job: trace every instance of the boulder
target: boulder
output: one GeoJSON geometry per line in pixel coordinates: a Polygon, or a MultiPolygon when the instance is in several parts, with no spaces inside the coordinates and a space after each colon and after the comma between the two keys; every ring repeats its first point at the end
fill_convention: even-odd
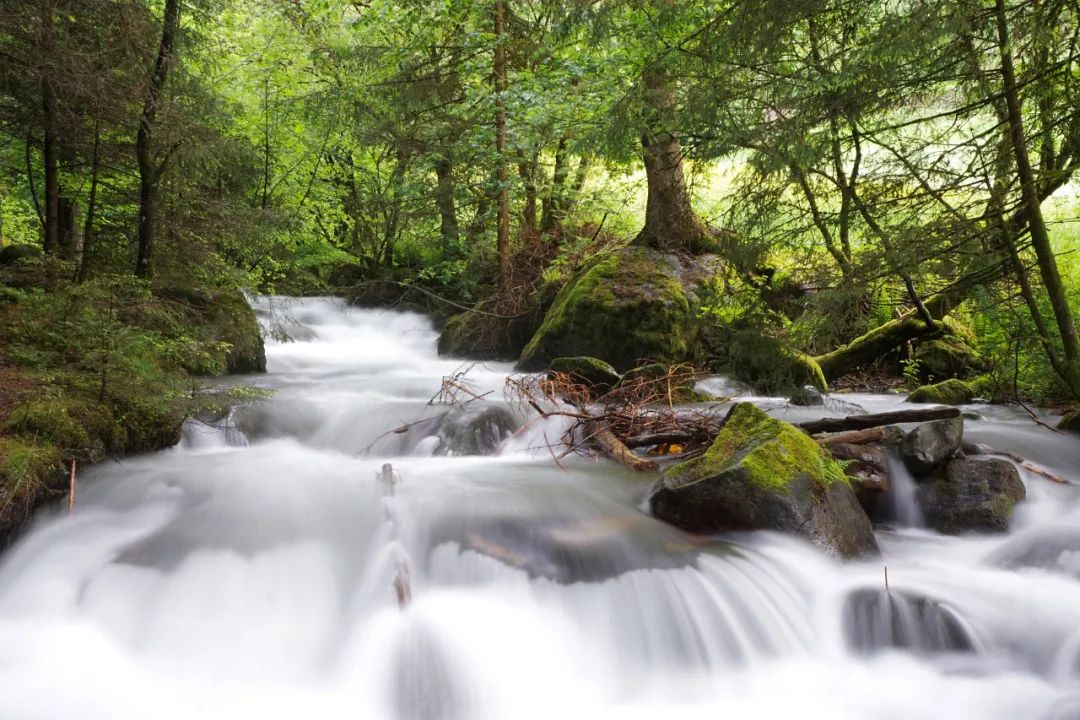
{"type": "Polygon", "coordinates": [[[539,312],[527,312],[515,318],[496,317],[495,309],[493,302],[485,301],[470,310],[451,316],[444,325],[438,339],[438,353],[442,356],[487,360],[511,361],[516,359],[537,328],[539,312]]]}
{"type": "Polygon", "coordinates": [[[790,396],[789,401],[790,404],[803,407],[824,406],[825,400],[823,393],[815,387],[809,385],[805,385],[790,396]]]}
{"type": "Polygon", "coordinates": [[[1032,568],[1065,574],[1080,580],[1080,528],[1065,525],[1040,526],[1012,537],[989,557],[988,561],[997,566],[1009,568],[1032,568]]]}
{"type": "Polygon", "coordinates": [[[1068,432],[1080,434],[1080,411],[1073,411],[1064,415],[1057,425],[1057,429],[1068,432]]]}
{"type": "Polygon", "coordinates": [[[951,460],[918,487],[917,498],[928,527],[947,534],[970,532],[1005,532],[1008,528],[1015,505],[1026,497],[1026,489],[1015,466],[1006,460],[992,458],[964,459],[951,460]]]}
{"type": "Polygon", "coordinates": [[[810,437],[793,426],[773,418],[749,403],[735,405],[710,449],[702,456],[669,468],[654,489],[648,503],[653,515],[688,531],[706,533],[740,530],[770,529],[802,536],[838,556],[851,557],[878,550],[870,522],[860,505],[841,465],[830,457],[810,437]]]}
{"type": "Polygon", "coordinates": [[[941,381],[953,378],[960,378],[983,369],[983,363],[978,353],[974,348],[976,337],[972,329],[950,316],[942,319],[943,332],[940,337],[919,343],[913,356],[918,362],[919,374],[922,382],[941,381]]]}
{"type": "Polygon", "coordinates": [[[923,404],[960,405],[972,402],[976,395],[974,388],[968,383],[955,379],[951,379],[932,385],[925,385],[918,388],[907,397],[907,402],[923,404]]]}
{"type": "Polygon", "coordinates": [[[32,258],[38,258],[41,254],[41,249],[33,245],[19,244],[12,244],[0,248],[0,265],[9,265],[18,263],[25,259],[32,258]]]}
{"type": "Polygon", "coordinates": [[[438,431],[439,444],[434,454],[459,456],[468,455],[493,455],[502,443],[506,439],[516,430],[517,424],[515,418],[507,408],[497,405],[487,405],[482,403],[450,411],[441,421],[438,431]]]}
{"type": "Polygon", "coordinates": [[[698,335],[701,323],[698,312],[700,296],[715,273],[715,259],[708,256],[691,258],[639,246],[631,246],[607,253],[595,259],[559,291],[539,328],[521,353],[517,369],[524,371],[543,371],[554,358],[580,356],[604,357],[617,371],[633,368],[642,357],[671,364],[696,360],[699,353],[698,335]]]}
{"type": "Polygon", "coordinates": [[[549,367],[549,371],[569,375],[572,379],[593,389],[605,391],[617,385],[622,378],[610,364],[596,358],[583,356],[581,357],[566,357],[553,359],[549,367]]]}
{"type": "Polygon", "coordinates": [[[848,645],[857,652],[869,654],[879,650],[900,649],[921,654],[975,651],[977,644],[967,625],[952,608],[941,602],[912,592],[882,589],[859,589],[848,595],[844,607],[844,634],[848,645]]]}
{"type": "Polygon", "coordinates": [[[861,501],[864,501],[864,494],[871,496],[888,493],[891,488],[886,452],[883,447],[876,445],[841,443],[830,445],[829,449],[834,459],[845,461],[844,470],[861,501]]]}
{"type": "Polygon", "coordinates": [[[911,472],[917,476],[925,474],[937,466],[953,457],[960,448],[963,441],[964,422],[962,416],[924,423],[909,432],[899,446],[901,457],[911,472]]]}

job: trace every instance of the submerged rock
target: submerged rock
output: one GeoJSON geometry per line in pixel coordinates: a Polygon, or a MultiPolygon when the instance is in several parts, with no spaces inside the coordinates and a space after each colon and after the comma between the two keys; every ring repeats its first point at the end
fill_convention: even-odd
{"type": "Polygon", "coordinates": [[[789,403],[796,406],[806,407],[817,406],[825,406],[825,398],[822,392],[813,386],[808,385],[801,388],[791,395],[789,399],[789,403]]]}
{"type": "Polygon", "coordinates": [[[978,646],[966,624],[954,610],[942,602],[909,591],[861,589],[849,594],[844,606],[844,633],[848,646],[857,652],[868,653],[886,649],[901,649],[918,653],[971,652],[978,646]]]}
{"type": "Polygon", "coordinates": [[[1039,528],[1012,538],[989,558],[989,562],[1000,567],[1013,568],[1032,568],[1065,574],[1080,580],[1080,529],[1073,527],[1055,526],[1039,528]]]}
{"type": "Polygon", "coordinates": [[[929,422],[918,426],[908,433],[898,447],[905,464],[914,475],[925,474],[937,466],[955,456],[963,441],[964,421],[962,417],[957,417],[929,422]]]}
{"type": "Polygon", "coordinates": [[[669,468],[648,501],[655,516],[689,531],[710,533],[734,530],[771,529],[799,535],[840,556],[854,557],[877,549],[870,521],[858,502],[841,465],[827,455],[816,442],[795,427],[770,417],[750,403],[736,404],[706,455],[669,468]]]}
{"type": "Polygon", "coordinates": [[[497,405],[475,406],[450,411],[441,421],[438,431],[439,445],[434,454],[447,455],[493,455],[501,444],[513,433],[517,426],[515,418],[507,408],[497,405]]]}
{"type": "Polygon", "coordinates": [[[1026,489],[1015,466],[1004,459],[968,459],[953,459],[918,487],[917,497],[928,527],[943,533],[952,534],[968,532],[1003,532],[1007,530],[1016,504],[1026,497],[1026,489]]]}
{"type": "Polygon", "coordinates": [[[674,363],[695,360],[699,351],[697,340],[701,322],[698,316],[699,295],[714,274],[710,259],[690,258],[633,245],[607,254],[595,260],[560,290],[538,330],[521,353],[518,368],[525,371],[540,371],[557,357],[586,356],[604,357],[617,371],[633,368],[641,358],[674,363]]]}
{"type": "Polygon", "coordinates": [[[593,357],[579,356],[581,357],[565,357],[553,359],[549,367],[550,371],[568,375],[576,381],[598,390],[607,390],[619,383],[622,378],[616,370],[608,363],[593,357]]]}
{"type": "Polygon", "coordinates": [[[937,384],[920,386],[907,397],[907,402],[923,404],[960,405],[972,402],[976,394],[974,388],[968,383],[954,378],[937,384]]]}
{"type": "Polygon", "coordinates": [[[1057,429],[1068,432],[1080,434],[1080,411],[1073,411],[1064,415],[1057,425],[1057,429]]]}
{"type": "Polygon", "coordinates": [[[538,312],[527,312],[520,316],[512,318],[498,317],[493,302],[485,301],[472,309],[452,316],[446,322],[439,336],[437,348],[440,356],[463,357],[481,360],[492,360],[509,361],[517,359],[522,349],[533,335],[538,325],[538,312]]]}

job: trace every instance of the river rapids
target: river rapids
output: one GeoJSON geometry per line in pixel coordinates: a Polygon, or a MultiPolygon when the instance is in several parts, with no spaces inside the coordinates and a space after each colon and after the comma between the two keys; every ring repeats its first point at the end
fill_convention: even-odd
{"type": "MultiPolygon", "coordinates": [[[[883,557],[842,564],[799,540],[766,532],[699,539],[652,519],[642,508],[651,481],[604,462],[568,457],[556,462],[549,447],[564,433],[560,419],[530,416],[503,399],[509,365],[475,365],[468,374],[472,393],[492,393],[454,413],[428,402],[464,363],[436,356],[432,324],[419,314],[347,308],[335,300],[255,300],[258,313],[293,337],[268,343],[268,375],[236,380],[271,387],[275,395],[214,425],[189,423],[180,447],[94,467],[80,476],[76,509],[48,509],[0,560],[0,720],[346,719],[452,720],[760,718],[851,720],[1074,720],[1080,718],[1080,439],[1044,430],[1006,407],[972,406],[965,439],[1023,456],[1074,484],[1060,484],[1021,470],[1029,493],[1006,536],[946,537],[921,528],[908,480],[898,471],[894,527],[877,530],[883,557]],[[499,445],[492,456],[468,455],[486,443],[499,445]]],[[[750,398],[773,414],[789,420],[899,408],[900,397],[848,394],[828,408],[796,409],[777,399],[750,398]]],[[[714,379],[700,389],[727,390],[714,379]]]]}

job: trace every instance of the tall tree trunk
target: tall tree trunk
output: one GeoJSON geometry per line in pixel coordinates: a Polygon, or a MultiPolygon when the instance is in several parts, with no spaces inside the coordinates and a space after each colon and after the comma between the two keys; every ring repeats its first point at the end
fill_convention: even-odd
{"type": "Polygon", "coordinates": [[[541,222],[541,231],[547,233],[554,229],[560,222],[563,209],[565,205],[566,181],[569,171],[567,152],[568,141],[564,134],[559,141],[555,154],[551,188],[543,203],[543,210],[541,222]]]}
{"type": "Polygon", "coordinates": [[[139,124],[136,147],[140,181],[140,199],[138,223],[138,254],[136,264],[136,275],[147,278],[150,274],[154,243],[155,224],[157,205],[157,191],[163,167],[155,162],[152,155],[152,143],[154,127],[162,93],[174,55],[174,47],[179,24],[180,0],[166,0],[161,39],[139,124]]]}
{"type": "Polygon", "coordinates": [[[537,188],[536,184],[537,166],[537,154],[533,153],[532,157],[520,160],[518,164],[519,177],[521,178],[524,192],[524,200],[522,212],[522,230],[527,233],[534,230],[537,226],[537,188]]]}
{"type": "Polygon", "coordinates": [[[85,282],[89,276],[89,269],[93,261],[95,246],[94,228],[99,180],[100,164],[100,145],[101,135],[99,122],[95,122],[94,141],[91,162],[91,180],[87,204],[87,209],[83,233],[83,240],[82,255],[80,260],[77,278],[78,282],[85,282]]]}
{"type": "Polygon", "coordinates": [[[1041,201],[1029,157],[1020,101],[1018,93],[1006,9],[1004,0],[994,0],[1004,97],[1006,104],[1010,134],[1032,246],[1035,252],[1041,277],[1047,292],[1061,339],[1064,357],[1063,378],[1077,394],[1080,389],[1080,340],[1068,301],[1066,290],[1060,275],[1046,225],[1041,210],[1041,201]]]}
{"type": "Polygon", "coordinates": [[[441,156],[436,159],[434,166],[437,178],[436,201],[440,216],[440,235],[444,253],[454,252],[458,246],[459,230],[454,193],[453,166],[449,158],[441,156]]]}
{"type": "Polygon", "coordinates": [[[498,157],[498,199],[497,247],[499,259],[500,281],[504,288],[510,279],[509,214],[508,174],[505,149],[506,139],[506,120],[505,95],[507,85],[504,29],[505,25],[505,0],[495,0],[494,29],[496,41],[494,60],[494,74],[496,142],[496,150],[498,157]]]}
{"type": "Polygon", "coordinates": [[[261,207],[264,211],[270,207],[270,200],[271,171],[272,153],[270,131],[269,86],[270,78],[268,74],[264,79],[263,100],[263,109],[264,113],[263,124],[263,153],[264,151],[262,190],[261,195],[261,207]]]}
{"type": "Polygon", "coordinates": [[[45,201],[43,246],[46,254],[55,253],[59,247],[61,218],[60,209],[58,145],[57,130],[57,102],[52,76],[53,70],[52,63],[55,40],[53,16],[55,9],[55,0],[42,0],[41,5],[42,36],[41,40],[42,64],[41,90],[43,106],[43,156],[45,180],[45,201]]]}
{"type": "Polygon", "coordinates": [[[647,122],[642,138],[648,190],[645,225],[634,242],[666,251],[696,250],[708,232],[693,211],[683,169],[681,144],[676,129],[676,95],[674,86],[663,66],[656,64],[646,70],[643,77],[647,122]]]}

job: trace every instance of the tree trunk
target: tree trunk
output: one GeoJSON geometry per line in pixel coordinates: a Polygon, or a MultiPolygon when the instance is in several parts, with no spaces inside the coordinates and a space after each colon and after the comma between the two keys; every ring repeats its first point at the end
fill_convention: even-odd
{"type": "Polygon", "coordinates": [[[635,242],[665,251],[696,251],[708,232],[693,212],[683,170],[681,144],[675,126],[676,96],[674,86],[664,69],[657,64],[645,71],[643,81],[648,123],[642,137],[648,191],[645,224],[635,242]]]}
{"type": "Polygon", "coordinates": [[[438,157],[435,162],[434,167],[437,179],[436,200],[440,216],[440,235],[444,253],[456,252],[458,242],[459,232],[454,193],[453,174],[453,165],[447,157],[438,157]]]}
{"type": "Polygon", "coordinates": [[[157,205],[157,190],[163,167],[155,162],[152,155],[152,143],[154,127],[162,93],[174,55],[175,40],[179,24],[180,0],[166,0],[162,34],[139,125],[136,146],[140,183],[140,198],[138,224],[138,253],[135,270],[137,276],[146,277],[150,276],[157,205]]]}
{"type": "Polygon", "coordinates": [[[1064,357],[1063,378],[1076,394],[1080,389],[1080,340],[1068,301],[1066,290],[1061,278],[1041,208],[1041,200],[1029,157],[1020,101],[1017,88],[1006,10],[1004,0],[995,0],[995,11],[1002,77],[1010,133],[1032,246],[1035,252],[1041,277],[1047,292],[1061,339],[1064,357]]]}
{"type": "Polygon", "coordinates": [[[496,130],[496,150],[498,157],[498,214],[497,247],[499,259],[500,282],[504,287],[508,284],[511,270],[510,265],[509,230],[509,201],[507,163],[505,150],[506,138],[506,111],[505,107],[506,73],[505,40],[504,34],[505,18],[505,0],[495,0],[494,27],[496,43],[494,59],[495,120],[496,130]]]}
{"type": "Polygon", "coordinates": [[[57,108],[57,101],[52,79],[53,69],[51,65],[54,46],[54,30],[53,17],[55,6],[54,0],[43,0],[41,4],[41,16],[42,30],[41,47],[43,67],[41,81],[44,138],[43,143],[43,155],[45,182],[45,202],[43,247],[46,254],[55,253],[59,248],[61,216],[60,209],[58,145],[56,122],[57,108]]]}
{"type": "Polygon", "coordinates": [[[87,204],[87,210],[83,232],[82,255],[80,260],[77,278],[78,282],[84,282],[88,279],[90,266],[93,262],[94,248],[94,228],[100,168],[100,145],[101,135],[99,123],[95,123],[94,142],[91,163],[91,180],[87,204]]]}
{"type": "Polygon", "coordinates": [[[565,203],[565,189],[566,179],[569,171],[567,153],[567,140],[564,135],[559,141],[555,154],[551,188],[543,203],[543,210],[541,222],[541,231],[545,233],[549,232],[557,226],[561,220],[562,209],[565,203]]]}

